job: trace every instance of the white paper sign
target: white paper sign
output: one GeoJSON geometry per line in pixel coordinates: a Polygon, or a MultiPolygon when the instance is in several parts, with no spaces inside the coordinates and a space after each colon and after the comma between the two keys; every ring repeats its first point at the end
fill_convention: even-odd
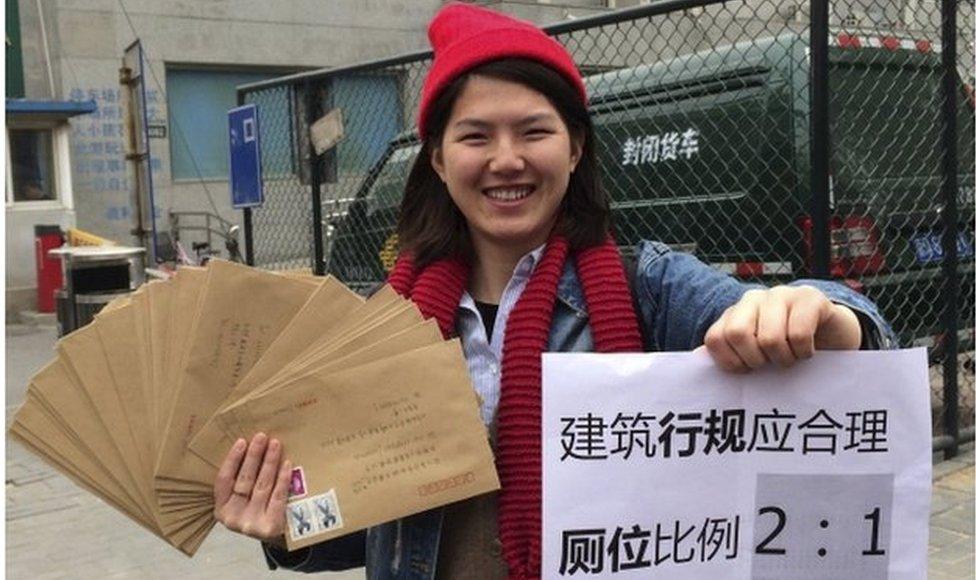
{"type": "Polygon", "coordinates": [[[543,578],[792,579],[925,579],[931,485],[931,426],[927,363],[925,349],[872,352],[823,352],[786,370],[772,366],[744,375],[722,372],[704,351],[688,353],[621,354],[543,354],[543,578]]]}

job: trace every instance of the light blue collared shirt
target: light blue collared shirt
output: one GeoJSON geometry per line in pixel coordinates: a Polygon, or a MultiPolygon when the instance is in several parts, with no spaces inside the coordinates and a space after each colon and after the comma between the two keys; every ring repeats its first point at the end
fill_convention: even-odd
{"type": "Polygon", "coordinates": [[[488,339],[483,321],[472,297],[466,289],[461,298],[457,326],[472,383],[481,400],[481,416],[484,423],[488,426],[494,418],[500,399],[500,385],[502,353],[507,319],[520,297],[545,248],[543,244],[520,259],[501,297],[497,312],[491,340],[488,339]]]}

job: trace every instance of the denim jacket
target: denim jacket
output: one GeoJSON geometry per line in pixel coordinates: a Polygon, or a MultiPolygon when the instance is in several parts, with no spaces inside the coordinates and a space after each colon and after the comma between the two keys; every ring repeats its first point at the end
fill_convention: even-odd
{"type": "MultiPolygon", "coordinates": [[[[761,286],[744,284],[704,264],[691,255],[674,252],[662,243],[645,241],[640,244],[632,290],[639,310],[646,351],[686,351],[701,345],[707,328],[729,307],[737,302],[745,291],[761,286]]],[[[270,568],[284,567],[303,572],[337,570],[365,566],[370,580],[429,580],[434,579],[443,517],[443,509],[434,509],[289,554],[265,545],[265,554],[270,568]]],[[[587,306],[574,264],[568,260],[557,289],[557,302],[553,312],[548,348],[552,352],[594,351],[594,344],[588,322],[587,306]]],[[[858,316],[862,329],[862,349],[896,348],[895,335],[874,304],[863,296],[840,284],[819,280],[797,280],[789,285],[808,285],[821,289],[833,302],[850,307],[858,316]]]]}

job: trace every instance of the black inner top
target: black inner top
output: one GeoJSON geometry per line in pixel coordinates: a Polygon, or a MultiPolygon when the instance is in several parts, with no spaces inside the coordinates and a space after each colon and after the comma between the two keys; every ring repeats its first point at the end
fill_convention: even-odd
{"type": "Polygon", "coordinates": [[[484,324],[487,336],[488,342],[491,342],[494,325],[498,309],[498,305],[477,301],[474,302],[479,312],[484,324]]]}

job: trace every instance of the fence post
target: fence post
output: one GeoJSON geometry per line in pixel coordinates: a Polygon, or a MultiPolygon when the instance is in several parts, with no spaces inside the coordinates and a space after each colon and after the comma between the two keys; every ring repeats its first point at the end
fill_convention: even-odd
{"type": "MultiPolygon", "coordinates": [[[[246,206],[243,210],[244,250],[244,256],[246,264],[253,267],[255,262],[254,258],[252,208],[246,206]]],[[[236,90],[236,106],[239,107],[245,105],[245,95],[241,90],[236,90]]]]}
{"type": "Polygon", "coordinates": [[[956,52],[957,0],[942,0],[942,123],[942,206],[941,215],[943,228],[941,241],[944,257],[942,267],[944,280],[943,295],[943,321],[945,326],[943,373],[944,422],[946,433],[952,440],[945,450],[945,458],[952,458],[958,453],[959,439],[958,346],[958,304],[959,283],[957,241],[958,210],[957,205],[957,113],[956,52]]]}
{"type": "Polygon", "coordinates": [[[245,263],[249,266],[255,266],[253,239],[253,233],[252,208],[247,207],[243,209],[244,230],[245,242],[245,263]]]}
{"type": "MultiPolygon", "coordinates": [[[[321,164],[309,134],[307,135],[312,207],[312,231],[314,252],[312,265],[314,274],[320,276],[325,275],[322,217],[321,182],[321,164]]],[[[313,87],[313,82],[307,79],[304,83],[305,98],[306,122],[302,130],[308,132],[318,116],[319,105],[313,87]]]]}
{"type": "Polygon", "coordinates": [[[829,196],[830,181],[829,174],[829,117],[828,48],[829,0],[811,0],[810,49],[810,73],[811,107],[810,118],[811,144],[810,215],[812,223],[811,241],[812,247],[812,276],[818,278],[829,278],[830,245],[829,234],[830,207],[829,196]]]}

